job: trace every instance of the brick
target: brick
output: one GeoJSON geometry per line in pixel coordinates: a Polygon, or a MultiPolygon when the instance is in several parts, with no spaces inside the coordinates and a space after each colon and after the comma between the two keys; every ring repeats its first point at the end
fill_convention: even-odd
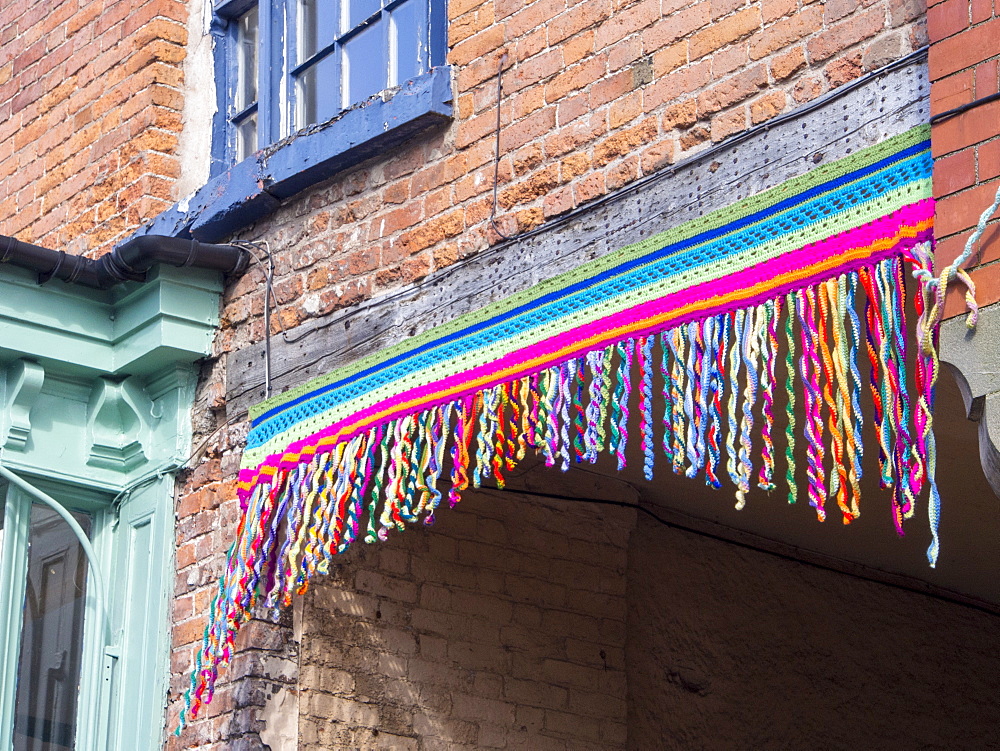
{"type": "Polygon", "coordinates": [[[640,59],[643,55],[643,51],[641,39],[637,36],[632,36],[613,45],[607,49],[609,70],[615,71],[620,70],[630,65],[640,59]]]}
{"type": "Polygon", "coordinates": [[[591,109],[596,109],[603,105],[621,98],[633,88],[633,77],[630,71],[625,70],[598,80],[591,87],[589,100],[591,109]]]}
{"type": "Polygon", "coordinates": [[[980,181],[986,181],[1000,176],[1000,139],[995,139],[977,146],[977,154],[978,174],[980,181]]]}
{"type": "Polygon", "coordinates": [[[639,158],[633,155],[614,165],[606,172],[606,184],[609,190],[616,190],[636,179],[639,175],[639,158]]]}
{"type": "Polygon", "coordinates": [[[786,104],[786,93],[780,90],[771,92],[756,100],[751,102],[750,109],[751,123],[755,125],[772,118],[783,112],[786,104]]]}
{"type": "MultiPolygon", "coordinates": [[[[566,5],[564,0],[535,0],[529,4],[523,4],[520,10],[509,18],[504,24],[509,38],[516,38],[538,28],[545,26],[548,20],[557,17],[566,5]]],[[[575,33],[584,27],[573,29],[575,33]]]]}
{"type": "Polygon", "coordinates": [[[746,7],[748,0],[711,0],[711,16],[714,21],[735,11],[746,7]]]}
{"type": "Polygon", "coordinates": [[[575,207],[573,196],[573,191],[571,187],[565,187],[548,193],[543,200],[543,213],[546,220],[560,215],[569,211],[575,207]]]}
{"type": "Polygon", "coordinates": [[[546,33],[546,29],[541,27],[516,40],[513,50],[513,59],[518,60],[523,60],[539,53],[546,48],[547,44],[546,33]]]}
{"type": "Polygon", "coordinates": [[[762,0],[761,6],[762,20],[765,25],[770,24],[781,18],[795,13],[798,9],[798,5],[797,0],[762,0]]]}
{"type": "Polygon", "coordinates": [[[505,32],[503,26],[491,26],[452,47],[449,53],[448,59],[451,64],[460,65],[465,65],[498,49],[505,41],[505,32]]]}
{"type": "Polygon", "coordinates": [[[748,36],[761,27],[760,11],[758,7],[749,7],[742,11],[714,23],[705,29],[693,35],[689,43],[689,54],[691,60],[696,60],[740,39],[748,36]]]}
{"type": "Polygon", "coordinates": [[[992,0],[971,0],[970,7],[970,20],[973,25],[978,24],[991,18],[993,14],[993,4],[992,0]]]}
{"type": "Polygon", "coordinates": [[[641,115],[643,111],[641,94],[638,92],[633,92],[619,100],[612,103],[608,113],[609,125],[611,129],[616,129],[631,122],[641,115]]]}
{"type": "Polygon", "coordinates": [[[680,137],[679,142],[682,151],[686,151],[691,149],[708,140],[711,136],[711,132],[707,129],[703,127],[697,127],[690,130],[680,137]]]}
{"type": "Polygon", "coordinates": [[[713,117],[711,121],[711,137],[714,142],[720,141],[735,133],[742,131],[747,128],[747,114],[745,108],[741,107],[731,111],[722,113],[713,117]]]}
{"type": "Polygon", "coordinates": [[[521,149],[513,155],[512,160],[515,175],[522,176],[541,165],[545,157],[541,144],[533,143],[521,149]]]}
{"type": "Polygon", "coordinates": [[[645,148],[641,154],[641,171],[644,175],[653,173],[672,163],[674,160],[675,145],[673,140],[661,139],[659,141],[645,148]]]}
{"type": "Polygon", "coordinates": [[[663,114],[663,119],[661,126],[665,132],[677,128],[689,128],[698,121],[698,101],[692,98],[676,104],[668,108],[663,114]]]}
{"type": "Polygon", "coordinates": [[[607,19],[611,14],[611,4],[606,0],[586,0],[575,5],[564,12],[540,16],[536,22],[546,27],[549,46],[555,46],[564,40],[581,31],[592,27],[607,19]]]}
{"type": "Polygon", "coordinates": [[[494,22],[493,9],[491,5],[484,5],[479,8],[466,14],[453,19],[448,28],[449,43],[455,45],[487,27],[494,22]]]}
{"type": "Polygon", "coordinates": [[[545,728],[552,733],[562,737],[585,738],[596,741],[600,740],[601,723],[595,718],[578,714],[572,714],[550,710],[545,712],[545,728]]]}
{"type": "Polygon", "coordinates": [[[651,26],[660,19],[660,9],[658,0],[640,0],[627,8],[611,14],[607,21],[599,25],[596,34],[596,40],[598,48],[604,48],[629,35],[651,26]]]}
{"type": "Polygon", "coordinates": [[[927,26],[929,38],[933,44],[966,29],[969,25],[969,17],[970,5],[969,0],[946,0],[928,8],[927,13],[927,26]]]}
{"type": "Polygon", "coordinates": [[[646,120],[635,127],[619,132],[607,138],[595,146],[593,161],[594,165],[599,167],[607,164],[617,158],[632,152],[641,144],[649,142],[656,136],[657,130],[656,123],[652,120],[646,120]]]}
{"type": "Polygon", "coordinates": [[[588,59],[556,76],[553,80],[546,85],[545,93],[546,101],[550,103],[562,98],[569,93],[582,89],[603,78],[606,72],[606,58],[602,56],[597,56],[588,59]]]}
{"type": "Polygon", "coordinates": [[[982,97],[997,93],[1000,89],[1000,60],[995,59],[983,63],[975,67],[975,85],[976,97],[982,97]]]}
{"type": "Polygon", "coordinates": [[[937,235],[942,237],[966,230],[976,225],[982,212],[992,204],[997,188],[997,183],[986,183],[961,192],[946,196],[937,201],[935,209],[935,231],[937,235]]]}
{"type": "Polygon", "coordinates": [[[868,72],[883,67],[900,58],[909,50],[908,44],[901,33],[880,36],[865,49],[862,55],[861,64],[863,71],[868,72]]]}
{"type": "Polygon", "coordinates": [[[928,61],[930,80],[935,81],[950,74],[973,66],[996,55],[996,41],[1000,36],[1000,18],[996,18],[981,25],[957,34],[931,46],[928,61]]]}
{"type": "Polygon", "coordinates": [[[644,31],[642,35],[643,47],[646,52],[652,52],[673,44],[681,40],[709,24],[711,20],[711,14],[710,3],[706,0],[702,0],[668,16],[644,31]]]}
{"type": "Polygon", "coordinates": [[[781,49],[786,48],[822,28],[822,8],[817,5],[811,5],[790,17],[779,21],[752,36],[749,42],[749,52],[751,60],[759,60],[781,49]]]}
{"type": "Polygon", "coordinates": [[[867,12],[853,16],[838,23],[817,35],[807,43],[807,49],[810,60],[814,64],[828,59],[835,54],[863,40],[871,38],[884,26],[884,14],[880,8],[874,8],[867,12]]]}
{"type": "Polygon", "coordinates": [[[786,52],[773,56],[769,63],[771,75],[777,82],[784,81],[807,65],[806,64],[804,49],[800,46],[796,46],[786,52]]]}
{"type": "Polygon", "coordinates": [[[890,20],[893,28],[907,24],[924,17],[927,7],[933,4],[933,2],[925,2],[925,0],[890,0],[889,5],[890,20]]]}
{"type": "Polygon", "coordinates": [[[703,60],[697,63],[683,67],[659,79],[644,89],[644,106],[648,112],[664,104],[672,103],[704,87],[711,79],[711,65],[709,60],[703,60]]]}
{"type": "Polygon", "coordinates": [[[826,65],[823,71],[830,87],[834,88],[854,79],[859,77],[862,73],[861,55],[851,55],[851,56],[836,58],[826,65]]]}
{"type": "Polygon", "coordinates": [[[747,50],[745,45],[733,45],[715,53],[711,56],[712,72],[713,79],[720,79],[741,68],[746,67],[749,61],[747,50]]]}
{"type": "Polygon", "coordinates": [[[933,171],[933,185],[934,195],[937,199],[971,186],[976,182],[976,153],[974,148],[968,148],[935,161],[933,171]]]}
{"type": "Polygon", "coordinates": [[[997,135],[1000,115],[1000,100],[979,107],[936,124],[932,132],[932,150],[935,158],[987,140],[997,135]]]}
{"type": "Polygon", "coordinates": [[[767,74],[763,65],[759,65],[737,74],[711,87],[698,96],[698,112],[700,117],[713,114],[736,103],[740,102],[754,95],[761,89],[767,86],[767,74]]]}
{"type": "Polygon", "coordinates": [[[823,82],[818,78],[814,76],[809,76],[801,79],[794,86],[792,94],[796,102],[803,102],[810,101],[823,93],[824,89],[823,82]]]}
{"type": "Polygon", "coordinates": [[[660,50],[653,57],[653,71],[655,77],[659,77],[671,72],[683,65],[689,62],[686,42],[682,42],[660,50]]]}
{"type": "Polygon", "coordinates": [[[549,49],[518,64],[509,78],[505,77],[504,82],[505,89],[507,89],[509,80],[510,91],[516,91],[527,86],[538,83],[555,75],[563,69],[561,51],[557,49],[549,49]]]}

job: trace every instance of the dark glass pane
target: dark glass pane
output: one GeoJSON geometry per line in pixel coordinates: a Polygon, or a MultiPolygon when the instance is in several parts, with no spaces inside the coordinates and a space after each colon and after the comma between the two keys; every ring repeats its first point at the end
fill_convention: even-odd
{"type": "Polygon", "coordinates": [[[391,85],[398,85],[428,70],[428,40],[427,21],[428,5],[427,0],[409,0],[391,11],[392,29],[392,37],[391,44],[395,74],[391,81],[391,85]]]}
{"type": "MultiPolygon", "coordinates": [[[[83,550],[70,527],[50,508],[36,504],[31,507],[27,581],[15,707],[13,751],[71,751],[74,747],[76,718],[81,666],[87,560],[83,550]]],[[[91,520],[87,515],[74,513],[86,532],[90,534],[91,520]]]]}
{"type": "Polygon", "coordinates": [[[338,21],[337,4],[336,0],[299,0],[298,6],[297,55],[297,62],[301,64],[306,61],[320,50],[333,42],[337,34],[338,21]]]}
{"type": "Polygon", "coordinates": [[[352,38],[344,46],[344,55],[345,65],[344,78],[345,82],[344,107],[360,102],[388,87],[388,58],[385,46],[384,22],[378,22],[368,27],[352,38]]]}
{"type": "Polygon", "coordinates": [[[344,6],[342,32],[346,32],[354,28],[375,14],[380,9],[381,5],[380,0],[343,0],[344,6]]]}
{"type": "Polygon", "coordinates": [[[258,9],[255,7],[239,18],[237,29],[237,52],[238,66],[235,108],[237,112],[243,111],[257,100],[258,62],[258,9]]]}
{"type": "Polygon", "coordinates": [[[323,58],[299,75],[297,95],[297,114],[296,129],[300,129],[309,125],[324,122],[338,114],[340,110],[335,52],[323,58]]]}
{"type": "Polygon", "coordinates": [[[241,161],[256,151],[258,147],[258,132],[257,113],[255,112],[236,124],[237,142],[237,161],[241,161]]]}

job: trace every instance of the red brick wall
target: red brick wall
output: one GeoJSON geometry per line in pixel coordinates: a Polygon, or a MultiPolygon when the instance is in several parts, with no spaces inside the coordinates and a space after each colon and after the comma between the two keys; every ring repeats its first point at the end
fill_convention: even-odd
{"type": "MultiPolygon", "coordinates": [[[[918,0],[745,1],[617,0],[451,0],[449,38],[456,93],[454,122],[415,138],[390,154],[366,162],[287,202],[280,210],[242,236],[270,243],[276,266],[276,295],[281,305],[272,326],[289,328],[411,282],[499,241],[489,224],[492,190],[497,67],[501,56],[507,54],[501,115],[498,225],[508,234],[526,230],[617,189],[746,128],[783,113],[926,43],[923,3],[918,0]]],[[[219,513],[229,526],[237,512],[231,489],[244,430],[224,404],[226,354],[262,338],[262,278],[256,269],[228,288],[214,356],[204,368],[196,409],[196,431],[203,436],[233,416],[237,425],[213,439],[208,454],[214,467],[185,481],[180,502],[175,619],[171,719],[185,686],[211,585],[220,572],[229,532],[216,523],[219,513]]],[[[205,721],[196,722],[171,748],[219,747],[230,734],[251,739],[256,728],[246,711],[257,677],[225,686],[240,671],[221,674],[220,704],[205,721]]]]}
{"type": "MultiPolygon", "coordinates": [[[[289,327],[414,280],[498,241],[489,227],[497,66],[502,53],[509,55],[501,113],[500,226],[508,234],[534,227],[731,135],[800,105],[925,43],[923,3],[919,0],[633,0],[450,0],[449,61],[454,68],[456,117],[452,123],[375,158],[290,201],[246,236],[271,242],[278,270],[276,290],[282,309],[274,322],[289,327]]],[[[172,186],[183,168],[177,157],[183,97],[207,94],[184,89],[187,5],[183,0],[7,1],[0,8],[0,232],[41,244],[83,252],[104,250],[173,201],[172,186]]],[[[232,486],[245,427],[238,422],[211,440],[206,461],[184,478],[179,498],[170,718],[186,683],[211,592],[238,513],[232,486]]],[[[233,416],[224,409],[226,354],[263,336],[261,278],[255,270],[227,290],[222,327],[199,388],[194,425],[199,439],[233,416]]],[[[244,652],[234,669],[224,672],[217,702],[172,748],[223,746],[234,733],[253,732],[253,697],[229,679],[267,672],[244,652]]],[[[259,626],[258,643],[280,657],[287,653],[284,632],[259,626]]]]}
{"type": "Polygon", "coordinates": [[[176,154],[183,95],[182,62],[185,56],[187,8],[182,0],[110,0],[106,2],[10,0],[0,8],[0,233],[43,245],[81,252],[107,249],[172,203],[171,186],[180,169],[176,154]]]}
{"type": "MultiPolygon", "coordinates": [[[[961,252],[981,214],[992,202],[1000,183],[1000,100],[973,109],[934,125],[931,133],[934,158],[934,193],[937,200],[936,231],[938,241],[936,259],[939,269],[952,262],[961,252]]],[[[929,61],[933,115],[952,109],[1000,91],[1000,10],[992,0],[930,0],[927,21],[931,45],[929,61]]],[[[977,285],[977,299],[982,305],[1000,301],[1000,231],[995,222],[987,229],[968,266],[977,285]]],[[[954,285],[949,292],[946,315],[953,316],[964,312],[964,286],[954,285]]]]}
{"type": "MultiPolygon", "coordinates": [[[[456,121],[448,128],[415,140],[386,158],[372,160],[293,201],[251,234],[286,250],[276,256],[282,312],[273,323],[287,328],[419,278],[499,240],[489,226],[492,191],[497,68],[502,53],[508,55],[501,115],[498,225],[506,235],[526,230],[638,179],[725,137],[791,109],[926,43],[920,0],[808,2],[780,0],[680,2],[588,0],[574,4],[561,0],[456,0],[450,3],[450,61],[456,72],[456,121]]],[[[228,329],[219,344],[220,353],[261,338],[260,277],[251,273],[229,291],[225,316],[228,329]]]]}

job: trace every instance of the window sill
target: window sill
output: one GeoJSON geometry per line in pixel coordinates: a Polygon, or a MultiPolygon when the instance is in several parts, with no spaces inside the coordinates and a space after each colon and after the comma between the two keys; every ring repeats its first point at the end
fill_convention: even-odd
{"type": "Polygon", "coordinates": [[[282,201],[348,168],[401,143],[420,131],[451,119],[452,114],[451,69],[442,65],[410,81],[386,98],[375,98],[346,111],[331,121],[299,132],[258,152],[211,179],[192,195],[168,209],[138,231],[138,235],[155,234],[194,238],[206,242],[219,242],[276,210],[282,201]]]}

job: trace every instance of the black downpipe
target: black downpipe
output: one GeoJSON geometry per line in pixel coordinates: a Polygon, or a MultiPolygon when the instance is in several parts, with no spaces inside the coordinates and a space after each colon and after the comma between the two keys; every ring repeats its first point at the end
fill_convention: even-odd
{"type": "Polygon", "coordinates": [[[144,281],[146,272],[154,265],[161,263],[178,267],[190,266],[218,271],[227,274],[239,274],[246,270],[251,260],[250,253],[236,246],[211,244],[165,236],[144,236],[133,238],[100,258],[94,259],[45,248],[0,235],[0,263],[8,263],[37,272],[39,285],[54,279],[94,288],[105,289],[124,281],[144,281]]]}

